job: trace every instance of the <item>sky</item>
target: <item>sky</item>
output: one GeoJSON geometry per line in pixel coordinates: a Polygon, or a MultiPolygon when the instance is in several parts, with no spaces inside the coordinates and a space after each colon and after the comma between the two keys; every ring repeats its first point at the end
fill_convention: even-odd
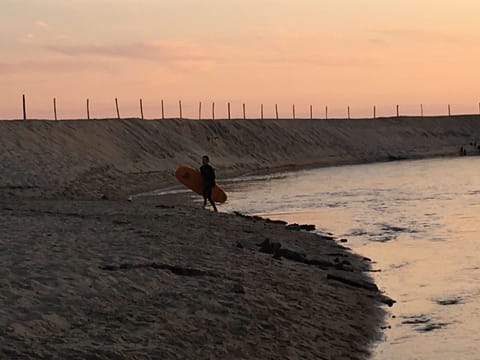
{"type": "Polygon", "coordinates": [[[89,98],[91,117],[116,117],[114,98],[118,98],[121,117],[139,117],[139,98],[143,99],[145,118],[161,117],[161,100],[165,105],[165,117],[178,117],[181,99],[184,117],[198,118],[201,101],[203,118],[210,118],[213,101],[217,118],[226,116],[227,102],[231,103],[232,117],[242,117],[242,104],[246,104],[246,117],[259,117],[261,103],[266,117],[273,117],[276,103],[281,117],[291,117],[294,103],[297,117],[308,117],[310,104],[315,117],[324,117],[326,105],[330,117],[346,117],[349,105],[352,117],[371,116],[375,105],[377,116],[393,115],[397,103],[402,114],[419,114],[422,103],[425,115],[446,114],[450,103],[452,113],[478,113],[480,97],[480,1],[476,0],[338,0],[332,1],[304,0],[0,0],[0,119],[22,118],[22,94],[26,94],[27,112],[29,118],[53,118],[52,102],[55,96],[59,118],[86,118],[86,98],[89,98]]]}

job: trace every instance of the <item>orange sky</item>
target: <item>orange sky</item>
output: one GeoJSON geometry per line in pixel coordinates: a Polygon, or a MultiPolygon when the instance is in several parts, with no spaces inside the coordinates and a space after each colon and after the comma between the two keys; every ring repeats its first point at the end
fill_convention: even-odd
{"type": "Polygon", "coordinates": [[[211,102],[216,101],[217,117],[226,116],[226,101],[231,101],[233,116],[241,116],[242,103],[247,103],[247,117],[259,117],[260,103],[265,103],[265,116],[274,116],[274,104],[278,102],[281,117],[291,117],[292,103],[296,104],[297,116],[307,116],[310,103],[314,108],[314,115],[321,117],[327,104],[331,116],[344,117],[349,104],[353,117],[370,116],[375,103],[378,115],[392,115],[398,102],[403,113],[417,114],[422,102],[426,114],[445,114],[449,102],[453,113],[478,113],[480,74],[477,67],[480,62],[480,1],[406,0],[399,2],[372,0],[339,0],[328,2],[313,0],[2,0],[0,19],[0,118],[21,118],[21,94],[27,94],[28,116],[34,118],[52,118],[52,98],[57,97],[59,118],[85,118],[85,99],[90,97],[92,117],[111,117],[115,116],[114,97],[119,98],[122,116],[138,116],[138,100],[144,98],[146,118],[160,118],[160,101],[164,98],[168,116],[178,116],[178,99],[182,100],[184,117],[198,117],[198,101],[203,101],[204,117],[210,117],[211,102]]]}

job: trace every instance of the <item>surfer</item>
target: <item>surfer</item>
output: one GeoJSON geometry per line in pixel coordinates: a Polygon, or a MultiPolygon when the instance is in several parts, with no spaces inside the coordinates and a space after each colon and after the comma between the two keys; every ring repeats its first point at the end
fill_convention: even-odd
{"type": "Polygon", "coordinates": [[[211,165],[209,165],[209,157],[205,155],[202,158],[202,165],[200,168],[200,172],[202,177],[203,185],[203,195],[204,199],[203,208],[205,208],[208,200],[216,213],[218,211],[214,202],[211,197],[212,193],[212,190],[215,185],[215,171],[211,165]]]}

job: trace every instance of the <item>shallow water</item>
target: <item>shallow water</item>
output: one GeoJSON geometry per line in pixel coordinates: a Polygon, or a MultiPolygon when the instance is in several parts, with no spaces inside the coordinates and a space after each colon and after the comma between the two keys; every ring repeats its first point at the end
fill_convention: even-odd
{"type": "Polygon", "coordinates": [[[320,232],[331,232],[338,238],[348,238],[348,245],[356,252],[373,259],[373,268],[382,271],[371,273],[380,288],[398,302],[390,311],[387,323],[391,328],[385,330],[385,339],[376,346],[374,359],[479,359],[480,322],[480,157],[410,161],[326,168],[254,178],[243,181],[225,182],[224,187],[230,196],[222,210],[262,215],[291,222],[315,224],[320,232]]]}

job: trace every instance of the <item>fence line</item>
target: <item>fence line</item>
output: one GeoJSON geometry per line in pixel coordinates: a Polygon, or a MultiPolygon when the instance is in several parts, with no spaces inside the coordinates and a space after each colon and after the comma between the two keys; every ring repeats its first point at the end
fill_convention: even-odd
{"type": "MultiPolygon", "coordinates": [[[[416,116],[414,115],[401,115],[400,104],[395,104],[393,115],[383,115],[385,117],[416,116]]],[[[22,106],[23,120],[27,120],[27,102],[26,95],[22,94],[22,106]]],[[[53,96],[53,117],[56,122],[58,119],[58,115],[57,98],[53,96]]],[[[115,104],[116,118],[121,119],[119,99],[114,97],[115,104]]],[[[91,117],[90,98],[86,98],[86,116],[89,121],[91,117]]],[[[139,98],[140,119],[145,120],[143,99],[139,98]]],[[[162,98],[161,103],[161,118],[166,120],[166,109],[165,102],[162,98]]],[[[211,119],[214,120],[217,118],[216,109],[216,103],[212,101],[211,110],[211,119]]],[[[298,119],[297,106],[293,102],[291,117],[285,118],[298,119]]],[[[315,119],[313,105],[309,105],[309,109],[306,112],[311,120],[315,119]]],[[[179,118],[184,119],[182,99],[178,103],[179,118]]],[[[247,103],[242,103],[241,117],[245,120],[247,119],[246,108],[247,103]]],[[[280,119],[279,112],[279,105],[275,102],[274,113],[274,119],[280,119]]],[[[231,107],[231,103],[227,101],[227,119],[232,120],[231,107]]],[[[450,102],[447,106],[447,114],[443,115],[451,118],[453,108],[450,102]]],[[[371,118],[378,119],[377,106],[373,105],[371,118]]],[[[264,104],[260,103],[260,119],[265,120],[264,104]]],[[[202,102],[198,102],[198,119],[202,120],[202,102]]],[[[327,121],[330,117],[329,108],[326,104],[324,111],[324,117],[327,121]]],[[[420,111],[419,117],[424,117],[424,103],[419,103],[420,111]]],[[[347,119],[352,119],[351,107],[349,104],[346,109],[347,111],[347,119]]],[[[480,114],[480,102],[478,102],[478,114],[480,114]]],[[[468,115],[467,112],[461,115],[468,115]]],[[[254,115],[252,118],[259,118],[254,115]]],[[[441,115],[431,115],[434,116],[443,116],[441,115]]],[[[369,118],[361,116],[360,118],[369,118]]],[[[305,119],[308,117],[300,117],[305,119]]]]}

